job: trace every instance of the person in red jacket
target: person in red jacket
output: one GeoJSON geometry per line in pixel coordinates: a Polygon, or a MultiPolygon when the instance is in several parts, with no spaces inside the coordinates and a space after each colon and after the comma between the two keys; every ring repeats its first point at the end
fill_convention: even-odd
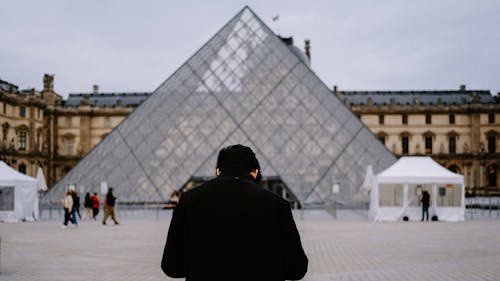
{"type": "Polygon", "coordinates": [[[96,218],[99,212],[99,208],[100,204],[99,198],[97,192],[95,192],[92,198],[93,203],[92,207],[93,213],[93,219],[96,220],[96,218]]]}
{"type": "Polygon", "coordinates": [[[277,281],[302,279],[307,271],[308,259],[302,247],[299,234],[292,216],[290,203],[259,185],[261,177],[259,164],[252,150],[248,146],[234,145],[221,150],[217,159],[216,178],[190,190],[183,194],[173,213],[161,264],[161,268],[166,275],[175,278],[184,278],[188,281],[231,281],[235,280],[242,281],[277,281]]]}

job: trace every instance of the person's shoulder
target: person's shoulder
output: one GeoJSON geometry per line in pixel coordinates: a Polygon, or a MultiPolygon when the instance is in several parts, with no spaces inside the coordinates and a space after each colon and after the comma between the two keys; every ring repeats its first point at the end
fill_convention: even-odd
{"type": "Polygon", "coordinates": [[[187,199],[185,198],[196,197],[203,189],[203,187],[207,185],[210,181],[209,181],[193,187],[185,191],[182,191],[180,198],[187,199]]]}

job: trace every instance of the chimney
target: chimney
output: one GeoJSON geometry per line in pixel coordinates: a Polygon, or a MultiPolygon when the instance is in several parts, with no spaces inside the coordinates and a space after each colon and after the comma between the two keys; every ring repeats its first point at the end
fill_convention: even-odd
{"type": "Polygon", "coordinates": [[[334,85],[333,88],[333,92],[336,93],[337,93],[337,85],[334,85]]]}
{"type": "Polygon", "coordinates": [[[462,85],[460,85],[460,91],[466,91],[466,85],[464,84],[462,85]]]}
{"type": "Polygon", "coordinates": [[[99,93],[99,85],[95,85],[97,84],[93,85],[93,93],[95,94],[99,93]]]}
{"type": "Polygon", "coordinates": [[[311,40],[307,39],[305,41],[305,53],[308,59],[309,63],[310,64],[311,64],[311,60],[310,45],[310,41],[311,40]]]}

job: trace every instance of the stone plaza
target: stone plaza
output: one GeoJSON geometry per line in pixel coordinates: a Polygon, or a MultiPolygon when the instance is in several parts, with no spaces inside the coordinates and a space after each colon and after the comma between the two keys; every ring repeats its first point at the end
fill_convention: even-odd
{"type": "MultiPolygon", "coordinates": [[[[304,280],[490,280],[500,280],[500,268],[498,264],[500,257],[500,224],[496,216],[489,219],[453,223],[437,222],[410,222],[378,223],[355,219],[343,219],[339,212],[337,221],[323,211],[307,211],[303,213],[295,212],[295,219],[301,235],[304,248],[309,258],[309,268],[304,280]]],[[[119,214],[120,225],[103,225],[98,221],[82,221],[78,227],[60,228],[61,222],[56,218],[30,223],[0,223],[1,245],[0,280],[10,281],[79,280],[174,280],[165,276],[160,268],[160,262],[169,224],[171,211],[162,211],[158,216],[153,213],[149,216],[136,217],[119,214]]]]}

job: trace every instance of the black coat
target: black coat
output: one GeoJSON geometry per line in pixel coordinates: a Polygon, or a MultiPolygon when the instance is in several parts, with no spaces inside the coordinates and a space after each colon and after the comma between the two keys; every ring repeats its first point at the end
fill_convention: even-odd
{"type": "Polygon", "coordinates": [[[289,203],[258,185],[249,176],[221,176],[187,192],[183,195],[173,214],[163,255],[161,267],[168,276],[176,278],[185,278],[190,281],[199,280],[297,280],[303,278],[307,270],[308,260],[303,250],[298,232],[292,216],[289,203]]]}

